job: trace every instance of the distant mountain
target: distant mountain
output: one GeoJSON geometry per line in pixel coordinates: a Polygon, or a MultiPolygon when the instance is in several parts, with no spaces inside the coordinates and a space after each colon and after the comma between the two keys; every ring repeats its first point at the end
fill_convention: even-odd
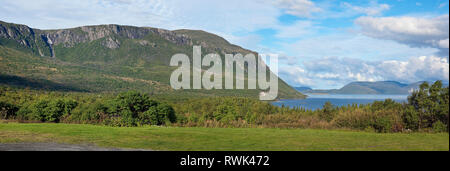
{"type": "Polygon", "coordinates": [[[308,91],[312,91],[313,89],[309,87],[294,87],[297,91],[302,92],[308,91]]]}
{"type": "MultiPolygon", "coordinates": [[[[203,54],[218,53],[223,59],[225,54],[234,54],[238,53],[245,54],[254,53],[257,57],[257,53],[232,44],[223,38],[207,32],[194,30],[179,30],[171,31],[157,28],[114,25],[83,26],[75,28],[55,30],[43,30],[31,28],[25,25],[9,23],[0,21],[0,79],[0,85],[27,87],[41,89],[95,92],[118,92],[130,90],[136,90],[156,94],[165,94],[185,96],[235,96],[258,97],[261,90],[186,90],[174,91],[170,85],[170,74],[177,68],[168,66],[172,55],[179,53],[187,54],[192,58],[192,46],[201,44],[203,54]]],[[[305,96],[288,85],[283,80],[279,79],[279,98],[304,98],[305,96]]]]}
{"type": "MultiPolygon", "coordinates": [[[[353,82],[346,85],[340,89],[324,90],[309,90],[301,91],[301,92],[306,93],[310,93],[331,94],[409,94],[414,90],[418,89],[419,87],[423,82],[418,82],[410,84],[404,84],[399,82],[393,81],[380,81],[378,82],[353,82]]],[[[443,86],[447,86],[449,85],[445,85],[443,86]]]]}
{"type": "Polygon", "coordinates": [[[340,94],[409,94],[410,89],[409,89],[407,84],[403,84],[398,82],[392,81],[383,81],[381,82],[353,82],[347,85],[340,89],[335,93],[340,94]]]}

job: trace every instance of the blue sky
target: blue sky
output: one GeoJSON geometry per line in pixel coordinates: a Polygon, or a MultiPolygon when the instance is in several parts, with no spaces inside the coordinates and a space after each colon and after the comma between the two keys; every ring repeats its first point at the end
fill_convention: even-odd
{"type": "Polygon", "coordinates": [[[449,18],[449,0],[369,0],[342,1],[332,0],[230,0],[226,1],[212,0],[84,0],[77,1],[61,0],[42,0],[38,1],[22,0],[0,1],[0,20],[28,25],[35,28],[46,29],[67,28],[85,25],[108,24],[120,24],[156,27],[168,29],[199,29],[217,34],[238,45],[262,53],[276,53],[280,55],[279,76],[294,86],[307,86],[320,89],[339,88],[351,81],[372,81],[395,80],[407,83],[419,81],[449,80],[449,18]]]}

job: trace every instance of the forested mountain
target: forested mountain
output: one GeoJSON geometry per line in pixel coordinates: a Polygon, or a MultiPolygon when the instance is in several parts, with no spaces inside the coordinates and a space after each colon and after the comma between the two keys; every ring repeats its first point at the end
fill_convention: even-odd
{"type": "MultiPolygon", "coordinates": [[[[232,44],[219,36],[202,31],[190,30],[181,30],[171,31],[157,28],[114,25],[85,26],[76,28],[55,30],[42,30],[31,28],[25,25],[0,22],[0,84],[41,89],[72,91],[101,92],[118,92],[130,90],[135,90],[155,94],[161,94],[195,96],[238,96],[257,97],[261,90],[187,90],[175,91],[169,86],[170,76],[175,67],[169,67],[170,58],[175,54],[182,53],[192,56],[192,46],[197,45],[202,45],[202,54],[217,53],[223,58],[224,54],[249,53],[256,53],[232,44]]],[[[305,96],[286,84],[283,80],[279,79],[279,98],[304,98],[305,96]]]]}

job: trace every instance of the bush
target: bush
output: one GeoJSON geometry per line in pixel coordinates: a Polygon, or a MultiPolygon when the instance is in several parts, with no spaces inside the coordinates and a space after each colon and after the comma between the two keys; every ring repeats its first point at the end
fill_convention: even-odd
{"type": "Polygon", "coordinates": [[[73,110],[71,114],[64,118],[64,122],[65,122],[72,123],[70,122],[79,123],[85,123],[96,124],[101,123],[106,119],[109,117],[108,114],[108,108],[100,101],[96,101],[92,102],[86,102],[81,104],[76,108],[73,110]]]}
{"type": "Polygon", "coordinates": [[[140,120],[140,124],[145,125],[158,125],[162,124],[161,117],[158,112],[156,107],[152,106],[154,107],[150,107],[147,111],[143,113],[139,116],[140,120]]]}
{"type": "Polygon", "coordinates": [[[165,103],[162,103],[157,106],[158,113],[162,116],[160,117],[163,118],[164,122],[168,121],[169,122],[174,123],[178,120],[177,119],[174,109],[169,105],[165,103]]]}
{"type": "Polygon", "coordinates": [[[235,110],[232,106],[224,104],[217,106],[216,110],[213,114],[214,120],[219,121],[224,120],[224,122],[232,121],[236,119],[236,115],[237,115],[235,110]]]}
{"type": "Polygon", "coordinates": [[[31,103],[23,107],[18,111],[18,115],[19,119],[26,120],[33,120],[45,122],[59,122],[62,115],[70,115],[71,111],[77,106],[76,102],[72,100],[58,99],[50,100],[42,99],[31,103]]]}
{"type": "Polygon", "coordinates": [[[445,132],[449,131],[447,129],[447,125],[441,122],[442,121],[438,121],[434,123],[433,126],[433,132],[439,133],[441,132],[445,132]]]}
{"type": "Polygon", "coordinates": [[[380,110],[374,112],[370,110],[359,109],[355,109],[339,113],[334,122],[337,127],[364,130],[368,128],[372,128],[378,132],[398,132],[402,131],[403,127],[403,123],[401,121],[401,117],[398,111],[394,110],[380,110]]]}
{"type": "Polygon", "coordinates": [[[6,102],[0,101],[0,119],[12,119],[16,117],[16,114],[19,109],[18,107],[12,104],[10,104],[6,102]]]}
{"type": "Polygon", "coordinates": [[[320,112],[319,113],[319,118],[321,119],[329,122],[333,120],[336,114],[336,111],[334,107],[331,103],[332,102],[326,102],[323,107],[322,111],[320,112]]]}
{"type": "Polygon", "coordinates": [[[166,122],[170,122],[172,123],[176,122],[176,116],[174,111],[172,107],[168,105],[163,103],[155,107],[155,106],[152,107],[144,113],[140,114],[139,118],[140,120],[140,124],[158,125],[162,125],[166,123],[166,122]]]}
{"type": "Polygon", "coordinates": [[[419,113],[415,110],[413,106],[406,106],[406,108],[404,112],[403,113],[402,118],[406,128],[412,130],[418,130],[419,128],[419,113]]]}
{"type": "Polygon", "coordinates": [[[153,106],[157,106],[159,104],[155,101],[151,100],[149,96],[148,95],[139,93],[134,91],[129,91],[131,92],[121,93],[113,100],[109,103],[110,113],[115,116],[118,116],[128,118],[137,118],[140,113],[146,112],[149,108],[153,106]]]}

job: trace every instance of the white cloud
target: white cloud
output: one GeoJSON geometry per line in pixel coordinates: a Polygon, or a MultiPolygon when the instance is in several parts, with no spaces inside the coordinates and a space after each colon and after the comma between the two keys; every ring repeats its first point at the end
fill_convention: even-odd
{"type": "Polygon", "coordinates": [[[438,43],[439,48],[444,48],[449,49],[449,39],[448,38],[444,40],[440,40],[438,43]]]}
{"type": "Polygon", "coordinates": [[[411,83],[419,81],[431,81],[442,80],[448,83],[449,79],[449,63],[447,59],[433,56],[422,56],[420,57],[411,57],[410,59],[403,61],[398,60],[380,61],[376,61],[370,62],[352,58],[325,57],[320,59],[305,61],[302,67],[297,66],[288,67],[281,71],[281,76],[289,79],[291,84],[301,86],[311,86],[315,88],[339,88],[350,82],[357,81],[383,81],[392,80],[407,83],[411,83]]]}
{"type": "Polygon", "coordinates": [[[286,13],[300,17],[311,17],[311,14],[314,13],[322,11],[322,9],[316,6],[315,3],[309,0],[277,0],[276,3],[279,7],[283,8],[286,12],[286,13]]]}
{"type": "Polygon", "coordinates": [[[355,23],[360,26],[363,34],[375,38],[396,41],[400,43],[406,44],[412,47],[433,47],[441,50],[441,55],[448,56],[449,23],[449,15],[442,15],[434,18],[404,17],[381,17],[377,18],[373,17],[361,17],[356,20],[355,23]]]}
{"type": "Polygon", "coordinates": [[[377,65],[380,70],[381,74],[389,78],[391,78],[410,82],[413,81],[420,81],[424,80],[427,81],[440,80],[449,81],[449,63],[447,59],[433,56],[423,56],[419,57],[415,57],[411,58],[407,61],[384,61],[377,65]]]}
{"type": "Polygon", "coordinates": [[[275,25],[281,12],[270,1],[258,0],[247,1],[235,0],[222,1],[200,0],[188,0],[190,1],[179,0],[91,0],[69,1],[71,0],[41,0],[37,1],[21,0],[16,0],[12,1],[0,1],[0,18],[29,25],[36,28],[47,29],[65,28],[85,25],[102,24],[122,24],[127,25],[157,27],[168,29],[178,29],[182,28],[199,29],[215,32],[232,33],[238,31],[250,31],[270,25],[275,25]]]}
{"type": "Polygon", "coordinates": [[[412,56],[426,56],[435,54],[438,50],[434,48],[415,48],[389,40],[376,39],[359,34],[354,34],[345,32],[343,33],[338,33],[327,35],[317,36],[310,38],[305,38],[296,42],[283,44],[286,51],[296,55],[299,61],[300,60],[315,58],[321,58],[325,56],[336,56],[362,59],[374,61],[375,60],[406,59],[412,56]]]}
{"type": "Polygon", "coordinates": [[[287,66],[283,67],[280,67],[279,70],[279,75],[282,77],[289,78],[287,79],[290,84],[297,85],[308,86],[312,86],[314,85],[314,81],[313,80],[304,69],[298,66],[287,66]]]}
{"type": "Polygon", "coordinates": [[[371,1],[369,6],[365,7],[359,6],[355,6],[349,3],[345,2],[344,1],[341,5],[345,7],[346,8],[350,9],[350,11],[353,11],[357,13],[360,13],[371,16],[379,15],[383,12],[390,9],[391,8],[390,5],[386,4],[379,4],[375,1],[371,1]]]}

